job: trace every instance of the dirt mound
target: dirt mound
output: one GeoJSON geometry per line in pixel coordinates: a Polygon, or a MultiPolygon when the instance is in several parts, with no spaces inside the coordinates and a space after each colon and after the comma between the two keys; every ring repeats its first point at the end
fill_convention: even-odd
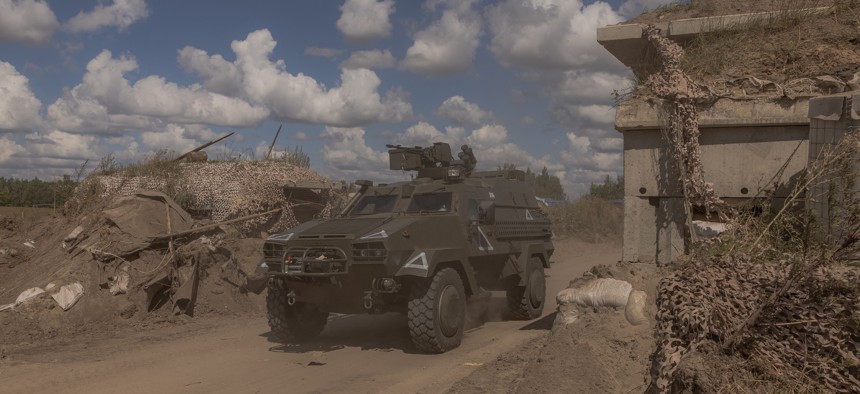
{"type": "MultiPolygon", "coordinates": [[[[618,309],[607,307],[579,309],[577,319],[572,323],[565,325],[557,325],[546,335],[529,342],[483,366],[452,387],[450,393],[477,393],[494,392],[501,393],[642,392],[648,386],[650,358],[654,348],[654,340],[652,334],[654,305],[650,302],[646,313],[649,317],[648,324],[633,326],[626,320],[623,308],[618,309]]],[[[571,282],[571,288],[596,278],[612,278],[626,281],[632,284],[634,289],[645,291],[651,301],[656,294],[656,287],[661,275],[657,267],[649,264],[620,263],[614,266],[598,266],[571,282]]]]}
{"type": "Polygon", "coordinates": [[[191,316],[222,315],[243,315],[261,312],[262,297],[249,292],[265,285],[252,273],[260,260],[263,240],[228,235],[217,226],[201,227],[170,199],[159,193],[143,192],[134,196],[118,197],[103,211],[74,219],[59,216],[44,218],[35,223],[19,226],[0,242],[0,271],[0,303],[12,302],[26,289],[37,287],[47,291],[9,310],[0,312],[0,340],[9,351],[57,339],[66,340],[74,336],[101,337],[120,331],[150,326],[154,322],[180,322],[191,316]],[[81,284],[83,291],[81,298],[66,311],[53,298],[63,285],[81,284]],[[18,250],[14,257],[9,251],[18,250]]]}

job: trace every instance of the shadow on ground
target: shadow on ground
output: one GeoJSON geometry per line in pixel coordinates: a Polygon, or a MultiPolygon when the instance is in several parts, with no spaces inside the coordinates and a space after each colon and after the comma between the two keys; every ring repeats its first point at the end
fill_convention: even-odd
{"type": "MultiPolygon", "coordinates": [[[[388,313],[380,315],[348,315],[332,314],[320,337],[303,343],[284,343],[270,331],[259,335],[275,345],[269,349],[273,352],[297,353],[318,352],[330,352],[349,347],[354,347],[370,351],[398,351],[409,354],[423,354],[414,347],[409,336],[406,314],[398,313],[388,313]]],[[[487,322],[497,322],[507,320],[507,305],[504,293],[493,292],[492,295],[471,298],[467,306],[467,313],[464,331],[471,332],[478,330],[487,322]]],[[[520,330],[550,330],[556,314],[551,314],[541,319],[529,323],[520,330]]]]}

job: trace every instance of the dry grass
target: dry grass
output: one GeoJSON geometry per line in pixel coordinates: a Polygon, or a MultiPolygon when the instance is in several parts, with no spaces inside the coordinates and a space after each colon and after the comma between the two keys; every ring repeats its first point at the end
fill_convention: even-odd
{"type": "Polygon", "coordinates": [[[623,209],[621,204],[613,203],[600,198],[584,197],[567,204],[549,207],[547,211],[553,225],[553,230],[556,236],[565,237],[575,237],[590,242],[620,242],[622,234],[623,222],[623,209]]]}
{"type": "Polygon", "coordinates": [[[0,216],[23,220],[24,221],[32,221],[50,215],[54,212],[54,208],[42,208],[20,207],[0,207],[0,216]]]}
{"type": "Polygon", "coordinates": [[[697,80],[706,82],[717,77],[737,78],[751,76],[781,83],[798,78],[837,74],[842,71],[838,59],[850,65],[857,59],[846,58],[832,59],[842,52],[855,52],[858,48],[858,11],[860,4],[857,0],[832,0],[786,0],[773,7],[771,11],[737,24],[722,26],[710,33],[699,35],[686,46],[686,52],[682,67],[687,74],[697,80]],[[811,9],[830,6],[829,11],[822,13],[811,9]]]}

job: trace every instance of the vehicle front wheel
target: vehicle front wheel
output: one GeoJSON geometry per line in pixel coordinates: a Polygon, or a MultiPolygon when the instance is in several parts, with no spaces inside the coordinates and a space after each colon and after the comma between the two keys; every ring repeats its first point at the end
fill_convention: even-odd
{"type": "Polygon", "coordinates": [[[463,335],[466,309],[466,297],[462,280],[456,270],[451,268],[443,268],[436,273],[432,279],[419,281],[411,287],[408,308],[408,324],[412,341],[419,350],[431,353],[442,353],[455,348],[459,346],[463,335]]]}
{"type": "Polygon", "coordinates": [[[327,321],[329,313],[310,303],[296,302],[292,305],[289,304],[288,295],[290,291],[285,280],[281,278],[270,278],[268,282],[268,288],[266,300],[267,310],[267,318],[271,331],[280,339],[286,342],[301,342],[315,338],[321,333],[327,321]]]}
{"type": "Polygon", "coordinates": [[[514,319],[521,320],[530,320],[541,316],[544,307],[546,295],[546,282],[543,264],[538,258],[532,257],[527,264],[525,275],[526,282],[525,286],[520,286],[516,281],[512,281],[506,289],[508,307],[511,315],[514,319]]]}

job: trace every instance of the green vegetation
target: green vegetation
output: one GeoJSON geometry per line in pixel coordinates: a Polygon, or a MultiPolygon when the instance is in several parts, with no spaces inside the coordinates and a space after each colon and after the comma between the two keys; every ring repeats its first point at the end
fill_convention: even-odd
{"type": "Polygon", "coordinates": [[[624,180],[623,176],[619,176],[614,180],[607,174],[602,184],[597,184],[591,183],[589,196],[596,198],[599,198],[609,200],[616,199],[620,199],[624,197],[624,180]]]}
{"type": "Polygon", "coordinates": [[[552,222],[555,235],[562,237],[575,237],[590,242],[617,242],[621,240],[623,225],[623,210],[621,205],[612,203],[604,199],[587,196],[569,203],[547,207],[547,213],[552,222]]]}
{"type": "MultiPolygon", "coordinates": [[[[525,172],[526,179],[533,187],[535,191],[535,196],[543,198],[551,198],[557,200],[566,200],[567,197],[558,177],[550,174],[545,166],[539,174],[533,173],[528,166],[525,172]]],[[[518,169],[516,165],[511,163],[506,163],[498,167],[499,170],[514,170],[518,169]]]]}
{"type": "Polygon", "coordinates": [[[0,177],[0,206],[9,206],[24,207],[61,205],[69,196],[67,190],[73,188],[76,183],[67,176],[63,180],[55,181],[43,181],[38,178],[32,179],[21,179],[0,177]]]}

